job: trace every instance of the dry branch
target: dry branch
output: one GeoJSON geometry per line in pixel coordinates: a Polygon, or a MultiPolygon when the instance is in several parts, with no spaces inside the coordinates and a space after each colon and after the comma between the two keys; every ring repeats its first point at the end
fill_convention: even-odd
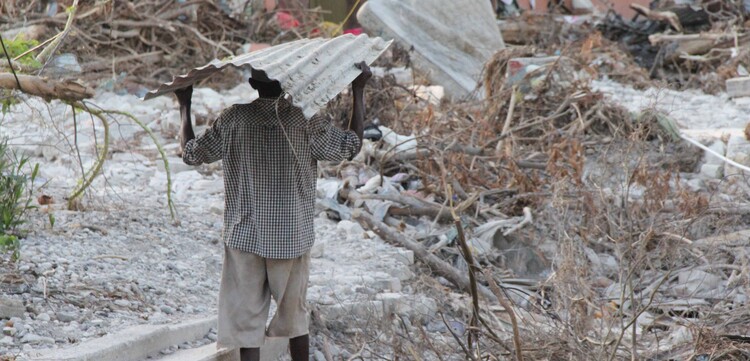
{"type": "MultiPolygon", "coordinates": [[[[352,212],[352,218],[356,220],[379,235],[383,239],[400,245],[414,252],[417,257],[439,275],[445,278],[461,290],[468,292],[471,288],[469,279],[447,263],[431,253],[420,244],[405,235],[400,235],[397,231],[376,219],[371,215],[360,209],[354,209],[352,212]]],[[[483,286],[478,285],[478,291],[487,299],[494,303],[498,302],[495,296],[490,290],[483,286]]]]}
{"type": "Polygon", "coordinates": [[[69,13],[68,19],[63,30],[59,35],[55,36],[54,40],[48,45],[38,54],[36,58],[40,63],[45,64],[49,61],[71,30],[73,22],[75,18],[76,13],[78,9],[78,0],[74,0],[69,13]]]}
{"type": "Polygon", "coordinates": [[[74,81],[58,81],[36,76],[23,75],[19,74],[17,84],[16,79],[12,73],[0,73],[0,88],[5,89],[17,89],[31,95],[38,96],[46,100],[57,99],[70,102],[78,101],[93,97],[95,91],[83,85],[74,81]],[[22,88],[17,87],[19,82],[22,88]]]}
{"type": "Polygon", "coordinates": [[[651,10],[646,7],[639,4],[631,4],[630,7],[637,12],[643,15],[652,20],[669,23],[675,30],[682,32],[683,28],[678,17],[674,12],[666,11],[659,11],[651,10]]]}
{"type": "Polygon", "coordinates": [[[517,361],[523,361],[522,345],[520,337],[520,333],[515,313],[509,301],[504,296],[502,291],[498,285],[489,269],[484,269],[483,273],[489,285],[491,290],[495,295],[500,303],[508,313],[512,325],[513,333],[513,339],[517,361]]]}

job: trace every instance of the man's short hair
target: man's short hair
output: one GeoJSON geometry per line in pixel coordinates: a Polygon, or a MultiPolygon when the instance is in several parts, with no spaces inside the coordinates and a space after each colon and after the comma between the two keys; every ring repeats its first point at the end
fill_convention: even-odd
{"type": "Polygon", "coordinates": [[[267,75],[264,71],[260,70],[256,70],[255,68],[251,68],[251,79],[261,82],[265,82],[267,83],[274,82],[267,75]]]}

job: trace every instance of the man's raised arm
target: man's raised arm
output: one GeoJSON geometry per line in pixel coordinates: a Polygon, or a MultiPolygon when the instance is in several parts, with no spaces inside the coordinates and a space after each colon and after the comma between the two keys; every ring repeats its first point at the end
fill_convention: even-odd
{"type": "Polygon", "coordinates": [[[191,118],[191,99],[193,88],[190,86],[174,91],[180,106],[181,128],[180,136],[181,140],[182,160],[189,165],[199,165],[205,163],[211,163],[219,160],[223,158],[223,144],[221,130],[221,117],[203,134],[200,137],[196,138],[193,130],[191,118]]]}
{"type": "Polygon", "coordinates": [[[181,150],[185,150],[187,142],[195,138],[195,135],[192,127],[191,116],[191,99],[193,90],[192,85],[188,86],[188,87],[176,90],[174,92],[176,96],[180,107],[181,127],[180,137],[181,141],[181,150]]]}
{"type": "Polygon", "coordinates": [[[355,64],[362,72],[352,83],[353,103],[353,109],[350,120],[344,123],[343,129],[354,131],[361,142],[363,138],[365,110],[364,89],[366,84],[372,76],[369,66],[363,61],[359,63],[355,64]]]}

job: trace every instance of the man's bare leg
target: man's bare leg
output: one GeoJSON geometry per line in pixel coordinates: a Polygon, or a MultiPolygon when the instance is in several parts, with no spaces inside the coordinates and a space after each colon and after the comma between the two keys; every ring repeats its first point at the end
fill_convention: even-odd
{"type": "Polygon", "coordinates": [[[240,360],[243,361],[260,361],[260,349],[258,348],[240,348],[240,360]]]}
{"type": "Polygon", "coordinates": [[[293,361],[309,361],[309,335],[304,335],[289,339],[289,344],[291,357],[293,361]]]}

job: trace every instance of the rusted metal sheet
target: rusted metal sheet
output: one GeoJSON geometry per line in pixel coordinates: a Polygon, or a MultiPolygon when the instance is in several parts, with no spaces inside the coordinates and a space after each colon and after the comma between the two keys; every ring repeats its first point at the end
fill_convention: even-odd
{"type": "Polygon", "coordinates": [[[305,116],[309,118],[325,105],[361,73],[353,64],[363,61],[370,64],[382,54],[391,43],[376,37],[372,38],[365,35],[356,36],[349,34],[330,39],[304,39],[271,47],[225,60],[215,60],[204,66],[192,69],[186,74],[174,77],[172,81],[164,84],[146,94],[144,101],[196,83],[227,67],[245,68],[265,71],[269,78],[280,81],[282,87],[291,97],[294,105],[302,109],[305,116]]]}

